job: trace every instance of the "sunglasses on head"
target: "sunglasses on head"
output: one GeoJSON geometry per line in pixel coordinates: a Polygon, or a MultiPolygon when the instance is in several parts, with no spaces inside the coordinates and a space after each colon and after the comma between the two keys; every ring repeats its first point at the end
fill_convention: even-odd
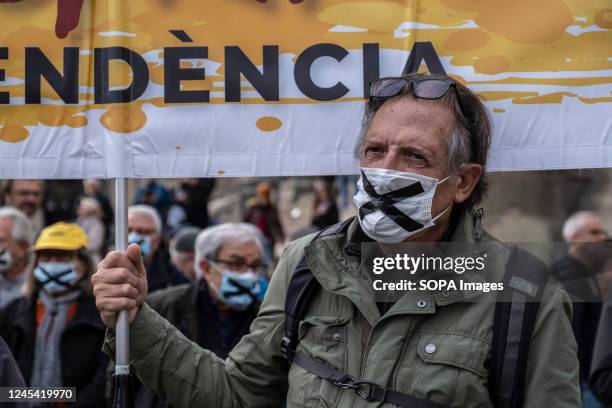
{"type": "Polygon", "coordinates": [[[445,96],[451,87],[455,87],[456,83],[452,79],[438,78],[409,79],[402,77],[386,77],[371,82],[370,87],[370,98],[390,98],[398,95],[404,91],[407,86],[410,94],[419,99],[433,100],[440,99],[445,96]]]}
{"type": "Polygon", "coordinates": [[[435,100],[443,98],[451,88],[455,88],[455,93],[461,113],[464,119],[465,116],[461,98],[456,88],[456,82],[449,78],[431,78],[409,79],[402,77],[386,77],[370,82],[370,101],[378,99],[385,99],[394,97],[402,93],[408,87],[408,93],[418,99],[431,100],[435,100]]]}

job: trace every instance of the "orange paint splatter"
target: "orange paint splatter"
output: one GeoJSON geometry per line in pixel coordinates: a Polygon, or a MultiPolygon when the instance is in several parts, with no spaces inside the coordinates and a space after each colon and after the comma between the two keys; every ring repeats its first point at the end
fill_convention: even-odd
{"type": "Polygon", "coordinates": [[[6,125],[0,128],[0,140],[10,143],[17,143],[22,141],[26,139],[29,135],[29,131],[25,127],[16,125],[6,125]]]}
{"type": "Polygon", "coordinates": [[[256,125],[260,130],[268,132],[274,131],[279,129],[282,125],[282,121],[275,117],[265,116],[260,118],[256,121],[256,125]]]}
{"type": "Polygon", "coordinates": [[[445,47],[452,50],[461,51],[466,51],[475,50],[483,47],[489,42],[490,38],[487,34],[480,30],[465,30],[461,31],[457,31],[449,35],[444,44],[445,47]]]}
{"type": "Polygon", "coordinates": [[[513,42],[525,44],[544,44],[559,40],[564,34],[566,29],[573,24],[572,12],[562,0],[540,0],[536,1],[528,0],[498,1],[478,0],[441,0],[446,7],[457,10],[479,12],[474,19],[478,25],[487,30],[501,35],[513,42]]]}
{"type": "Polygon", "coordinates": [[[41,124],[54,127],[63,126],[68,126],[74,128],[78,128],[86,126],[88,122],[87,118],[84,116],[75,116],[75,114],[81,113],[73,108],[72,109],[66,106],[45,106],[38,112],[37,118],[41,124]]]}
{"type": "Polygon", "coordinates": [[[580,101],[588,104],[603,103],[608,103],[612,102],[612,97],[597,97],[593,98],[579,97],[580,101]]]}
{"type": "Polygon", "coordinates": [[[139,107],[117,106],[113,106],[100,117],[100,123],[106,128],[112,131],[120,133],[131,133],[139,130],[143,128],[147,121],[147,118],[145,114],[139,107]]]}
{"type": "Polygon", "coordinates": [[[528,92],[498,91],[485,91],[477,93],[477,95],[487,101],[491,101],[507,99],[511,99],[525,97],[537,96],[540,95],[536,92],[528,92]]]}
{"type": "Polygon", "coordinates": [[[493,112],[498,113],[502,113],[506,112],[506,110],[501,108],[493,108],[493,112]]]}
{"type": "Polygon", "coordinates": [[[497,74],[506,71],[509,66],[509,62],[506,58],[499,56],[486,56],[484,57],[478,58],[474,64],[474,68],[476,72],[480,73],[489,74],[497,74]]]}
{"type": "Polygon", "coordinates": [[[596,13],[594,17],[595,24],[602,28],[611,29],[612,29],[612,9],[605,9],[596,13]]]}
{"type": "Polygon", "coordinates": [[[567,92],[556,92],[558,93],[553,93],[531,97],[519,98],[514,99],[511,103],[518,104],[536,104],[553,103],[558,104],[562,102],[564,97],[576,97],[578,94],[567,92]]]}

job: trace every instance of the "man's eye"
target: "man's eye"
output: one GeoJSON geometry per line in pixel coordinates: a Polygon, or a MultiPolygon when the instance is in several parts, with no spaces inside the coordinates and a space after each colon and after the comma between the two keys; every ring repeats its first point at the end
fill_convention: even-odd
{"type": "Polygon", "coordinates": [[[405,155],[406,159],[410,164],[414,166],[423,167],[427,165],[427,161],[424,157],[417,153],[408,153],[405,155]]]}
{"type": "Polygon", "coordinates": [[[378,154],[382,152],[382,149],[379,147],[368,147],[365,149],[365,153],[368,154],[378,154]]]}

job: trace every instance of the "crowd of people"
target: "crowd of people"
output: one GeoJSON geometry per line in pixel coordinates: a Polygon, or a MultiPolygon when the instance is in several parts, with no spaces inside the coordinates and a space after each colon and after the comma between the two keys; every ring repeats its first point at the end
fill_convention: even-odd
{"type": "MultiPolygon", "coordinates": [[[[31,386],[76,386],[81,406],[105,406],[108,401],[109,359],[101,350],[105,328],[96,310],[90,280],[96,264],[110,247],[104,224],[113,219],[112,208],[98,190],[94,190],[80,200],[73,221],[55,223],[37,230],[36,221],[41,219],[39,182],[12,182],[23,202],[5,195],[5,206],[0,208],[0,330],[3,340],[0,344],[3,355],[15,362],[15,369],[2,374],[3,385],[20,384],[31,386]],[[98,194],[98,201],[90,197],[98,194]]],[[[138,244],[146,272],[149,295],[146,302],[191,340],[224,359],[248,331],[257,314],[268,284],[268,267],[275,242],[284,240],[283,230],[275,207],[271,201],[271,184],[263,182],[257,186],[256,195],[249,203],[243,222],[202,227],[188,223],[181,228],[162,222],[163,207],[159,206],[159,200],[149,200],[149,204],[133,204],[128,211],[128,242],[138,244]],[[167,229],[175,230],[170,236],[167,229]]],[[[552,264],[552,272],[565,287],[573,301],[572,325],[577,344],[584,407],[603,407],[594,394],[610,399],[605,367],[598,371],[597,382],[589,383],[592,363],[599,368],[602,363],[593,359],[593,351],[597,349],[609,360],[612,339],[601,335],[596,346],[597,337],[611,322],[601,318],[605,298],[612,296],[607,290],[604,272],[609,268],[610,246],[597,247],[590,244],[610,240],[601,218],[594,213],[583,211],[571,216],[564,225],[563,235],[568,244],[568,254],[552,264]]],[[[135,398],[138,407],[164,407],[166,403],[142,384],[137,384],[135,398]]],[[[330,194],[318,189],[315,206],[320,206],[330,194]]]]}
{"type": "MultiPolygon", "coordinates": [[[[45,182],[40,180],[10,180],[3,183],[0,199],[0,351],[2,385],[53,386],[73,386],[77,387],[78,407],[101,407],[109,404],[110,359],[101,351],[105,328],[96,309],[90,280],[96,266],[114,246],[114,209],[98,180],[83,180],[81,193],[74,197],[74,205],[63,217],[53,214],[45,200],[45,182]]],[[[128,242],[137,244],[146,270],[149,296],[147,302],[193,341],[224,358],[248,331],[268,286],[269,274],[276,259],[274,252],[275,244],[284,242],[286,238],[277,207],[273,202],[273,186],[265,181],[257,183],[254,197],[248,200],[242,221],[218,224],[209,217],[207,206],[215,180],[179,180],[171,189],[151,179],[138,188],[128,209],[128,242]]],[[[320,184],[328,191],[315,199],[316,212],[311,230],[338,222],[338,213],[331,186],[332,179],[320,184]]],[[[137,407],[161,407],[167,404],[138,382],[135,395],[137,407]]]]}

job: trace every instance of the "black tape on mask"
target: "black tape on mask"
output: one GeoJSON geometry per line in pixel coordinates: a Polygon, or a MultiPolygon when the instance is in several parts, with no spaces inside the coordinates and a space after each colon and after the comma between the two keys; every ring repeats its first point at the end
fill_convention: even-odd
{"type": "Polygon", "coordinates": [[[361,206],[359,210],[359,214],[362,219],[367,215],[379,210],[381,211],[394,222],[407,231],[411,232],[422,228],[423,224],[415,221],[397,209],[394,204],[407,198],[415,196],[424,192],[424,190],[420,182],[417,182],[408,186],[383,194],[378,194],[362,170],[362,182],[365,190],[372,200],[361,206]]]}
{"type": "Polygon", "coordinates": [[[60,278],[63,276],[68,274],[72,272],[72,269],[68,269],[64,271],[56,276],[53,276],[48,273],[42,266],[38,265],[38,268],[45,274],[47,278],[44,282],[40,282],[43,286],[47,284],[52,281],[63,287],[67,289],[75,285],[82,279],[77,280],[77,282],[71,283],[66,283],[61,281],[60,278]]]}
{"type": "Polygon", "coordinates": [[[2,249],[0,249],[0,266],[5,266],[7,265],[9,261],[8,260],[4,258],[4,254],[9,250],[6,248],[2,249]]]}
{"type": "Polygon", "coordinates": [[[245,294],[249,295],[253,300],[256,300],[256,296],[252,293],[252,289],[245,286],[240,283],[236,280],[229,278],[228,281],[237,289],[234,291],[230,292],[226,292],[225,296],[228,298],[235,296],[239,296],[245,294]]]}

